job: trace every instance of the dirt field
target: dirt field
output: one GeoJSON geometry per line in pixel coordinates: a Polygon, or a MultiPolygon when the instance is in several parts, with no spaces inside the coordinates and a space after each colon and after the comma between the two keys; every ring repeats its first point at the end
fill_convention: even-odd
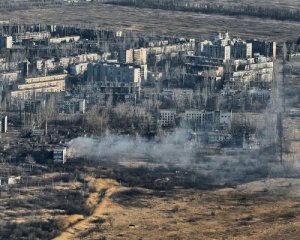
{"type": "Polygon", "coordinates": [[[92,215],[80,221],[70,228],[66,228],[57,240],[74,239],[151,239],[155,240],[160,239],[249,239],[255,240],[260,239],[298,239],[300,232],[300,181],[288,179],[272,179],[260,182],[255,182],[241,186],[236,189],[225,189],[214,191],[207,191],[176,189],[169,192],[147,190],[143,189],[125,190],[115,186],[112,181],[102,180],[98,181],[100,188],[107,188],[107,194],[99,204],[92,215]]]}
{"type": "Polygon", "coordinates": [[[0,11],[2,21],[9,19],[16,21],[28,23],[52,23],[68,25],[80,25],[85,27],[88,25],[111,29],[119,29],[130,30],[155,34],[206,38],[220,31],[228,31],[233,34],[241,37],[248,38],[269,39],[279,41],[297,39],[299,32],[295,31],[300,28],[300,23],[295,22],[279,21],[245,17],[235,17],[216,15],[209,15],[194,13],[174,12],[170,11],[147,9],[140,9],[100,4],[88,4],[80,6],[72,6],[70,5],[59,8],[37,9],[33,9],[25,11],[0,11]]]}
{"type": "Polygon", "coordinates": [[[257,0],[210,0],[212,1],[206,0],[185,0],[188,2],[208,2],[212,3],[231,4],[235,5],[244,4],[253,5],[257,6],[272,7],[279,7],[296,8],[300,7],[300,2],[296,0],[263,0],[265,1],[257,0]]]}
{"type": "MultiPolygon", "coordinates": [[[[216,190],[206,190],[175,188],[171,190],[151,190],[143,188],[130,188],[121,186],[117,181],[110,179],[87,177],[86,182],[90,188],[94,188],[85,199],[85,204],[89,206],[90,212],[85,214],[76,214],[63,211],[61,205],[67,198],[58,200],[54,198],[51,202],[43,203],[54,190],[65,192],[78,188],[81,184],[77,182],[62,183],[54,182],[52,192],[48,190],[47,194],[39,194],[44,188],[43,186],[21,190],[22,194],[13,201],[18,201],[18,207],[9,208],[11,197],[1,196],[1,223],[8,222],[17,224],[11,239],[34,239],[24,235],[22,237],[22,231],[30,231],[25,224],[29,222],[31,231],[36,233],[35,239],[48,239],[38,234],[39,229],[44,229],[58,227],[57,233],[53,233],[56,240],[79,239],[93,239],[97,240],[112,239],[130,239],[134,240],[143,239],[147,240],[170,239],[209,239],[264,240],[284,239],[297,240],[300,233],[300,179],[270,179],[248,183],[234,188],[227,188],[216,190]],[[51,203],[57,201],[59,206],[56,210],[51,203]],[[46,222],[52,220],[57,221],[55,225],[46,222]],[[31,206],[33,199],[37,204],[31,206]],[[37,225],[33,225],[34,220],[37,225]]],[[[43,179],[49,179],[60,176],[54,173],[43,177],[43,179]]],[[[8,239],[3,237],[3,232],[0,232],[0,239],[8,239]]]]}

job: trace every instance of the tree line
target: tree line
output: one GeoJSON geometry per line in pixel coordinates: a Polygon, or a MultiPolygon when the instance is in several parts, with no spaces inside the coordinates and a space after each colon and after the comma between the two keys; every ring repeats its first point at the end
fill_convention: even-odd
{"type": "Polygon", "coordinates": [[[28,9],[35,7],[42,7],[51,6],[53,7],[62,5],[65,2],[62,0],[1,0],[0,5],[0,9],[11,9],[15,10],[28,9]]]}
{"type": "Polygon", "coordinates": [[[113,4],[125,6],[132,6],[142,8],[149,8],[166,10],[170,10],[201,13],[208,14],[219,14],[233,16],[249,16],[262,18],[266,18],[278,20],[283,20],[300,21],[300,10],[287,8],[273,7],[271,8],[267,7],[242,4],[238,5],[217,3],[201,2],[192,2],[181,0],[112,0],[105,3],[109,4],[113,4]]]}

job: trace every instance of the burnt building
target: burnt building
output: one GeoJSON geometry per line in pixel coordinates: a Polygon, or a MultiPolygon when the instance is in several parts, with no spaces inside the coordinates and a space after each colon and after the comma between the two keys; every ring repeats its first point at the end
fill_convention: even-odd
{"type": "Polygon", "coordinates": [[[257,53],[266,57],[271,57],[276,60],[277,46],[276,42],[266,41],[262,41],[254,39],[253,40],[249,40],[246,42],[252,43],[252,50],[253,56],[256,52],[257,53]]]}
{"type": "Polygon", "coordinates": [[[8,128],[8,117],[7,116],[3,116],[1,119],[0,125],[1,123],[0,128],[2,133],[6,133],[8,128]]]}
{"type": "Polygon", "coordinates": [[[53,151],[53,159],[54,163],[58,164],[62,164],[66,163],[67,159],[66,154],[67,156],[67,148],[62,146],[60,147],[56,147],[53,151]]]}

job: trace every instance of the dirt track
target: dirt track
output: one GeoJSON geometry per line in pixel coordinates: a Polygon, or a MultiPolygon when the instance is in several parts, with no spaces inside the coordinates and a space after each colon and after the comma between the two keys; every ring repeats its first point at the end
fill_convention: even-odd
{"type": "Polygon", "coordinates": [[[72,219],[72,220],[79,221],[66,229],[61,233],[62,234],[54,239],[58,240],[63,240],[81,238],[82,234],[88,233],[91,228],[92,230],[94,223],[104,218],[107,211],[109,209],[114,205],[109,199],[111,195],[126,188],[121,188],[115,180],[107,179],[95,179],[89,178],[89,185],[95,186],[95,194],[91,194],[89,198],[87,199],[87,203],[90,207],[94,206],[94,209],[90,216],[81,218],[83,217],[72,219]]]}
{"type": "Polygon", "coordinates": [[[186,190],[180,189],[161,193],[140,189],[140,193],[136,195],[125,195],[121,192],[126,189],[120,187],[112,180],[106,180],[98,179],[98,190],[108,189],[102,200],[96,207],[91,216],[85,218],[67,229],[59,236],[56,240],[75,239],[93,239],[98,240],[102,238],[109,239],[145,239],[149,240],[166,239],[226,239],[245,240],[298,239],[300,226],[299,190],[300,184],[299,180],[287,179],[272,179],[245,184],[235,189],[223,189],[215,191],[200,191],[193,189],[186,190]],[[117,192],[122,193],[117,197],[112,195],[117,192]]]}

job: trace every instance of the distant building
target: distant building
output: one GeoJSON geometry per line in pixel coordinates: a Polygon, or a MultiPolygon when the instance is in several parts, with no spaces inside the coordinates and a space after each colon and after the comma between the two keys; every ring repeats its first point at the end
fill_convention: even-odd
{"type": "Polygon", "coordinates": [[[127,65],[113,64],[106,63],[100,62],[101,63],[93,64],[89,64],[88,69],[88,79],[92,80],[96,82],[108,82],[129,83],[135,83],[139,85],[141,81],[141,69],[137,67],[127,65]]]}
{"type": "Polygon", "coordinates": [[[253,54],[258,53],[266,57],[270,57],[271,58],[276,59],[277,55],[277,46],[276,42],[266,41],[262,41],[254,39],[252,40],[247,41],[252,44],[252,52],[253,54]]]}
{"type": "Polygon", "coordinates": [[[24,99],[28,99],[47,93],[61,92],[65,91],[65,82],[67,75],[65,74],[60,74],[58,75],[44,76],[29,78],[25,78],[25,83],[21,84],[18,84],[17,89],[11,92],[11,97],[14,98],[24,99]]]}
{"type": "Polygon", "coordinates": [[[252,53],[252,43],[248,43],[241,40],[234,40],[232,47],[232,58],[235,59],[244,59],[251,58],[253,54],[252,53]]]}
{"type": "Polygon", "coordinates": [[[193,89],[174,88],[164,88],[161,94],[163,98],[167,99],[171,99],[175,101],[180,101],[185,102],[191,100],[193,96],[194,91],[193,90],[193,89]]]}
{"type": "Polygon", "coordinates": [[[215,124],[215,112],[211,111],[207,111],[191,110],[187,110],[189,111],[185,111],[184,116],[185,123],[189,124],[192,127],[196,129],[205,127],[212,126],[215,124]]]}
{"type": "Polygon", "coordinates": [[[231,134],[225,132],[219,131],[211,132],[213,131],[197,131],[192,134],[192,141],[196,143],[206,144],[211,145],[218,145],[222,143],[223,142],[230,141],[232,138],[231,134]]]}
{"type": "Polygon", "coordinates": [[[194,51],[195,49],[195,40],[193,39],[188,39],[188,40],[176,42],[177,43],[171,43],[168,41],[152,41],[148,43],[148,48],[146,48],[147,54],[154,54],[157,61],[159,61],[165,55],[177,56],[181,53],[186,53],[190,51],[194,51]]]}
{"type": "Polygon", "coordinates": [[[161,126],[166,127],[170,127],[175,126],[175,120],[176,114],[176,110],[160,110],[159,113],[159,124],[160,122],[161,126]]]}
{"type": "Polygon", "coordinates": [[[298,45],[300,45],[300,34],[296,43],[298,45]]]}
{"type": "Polygon", "coordinates": [[[81,63],[75,64],[70,67],[70,74],[75,75],[80,75],[84,74],[85,71],[86,73],[88,66],[89,63],[87,62],[83,63],[81,63]]]}
{"type": "Polygon", "coordinates": [[[127,50],[121,50],[119,54],[119,59],[120,63],[128,64],[129,63],[133,63],[133,49],[129,49],[127,50]]]}
{"type": "Polygon", "coordinates": [[[208,144],[217,144],[231,140],[232,138],[231,134],[222,132],[209,132],[207,135],[207,140],[208,144]]]}
{"type": "Polygon", "coordinates": [[[33,32],[17,33],[13,35],[13,39],[15,41],[13,42],[20,43],[25,40],[42,40],[50,38],[51,36],[50,32],[44,31],[40,31],[42,32],[33,32]]]}
{"type": "Polygon", "coordinates": [[[80,36],[65,36],[67,37],[53,38],[49,38],[49,44],[58,44],[63,43],[76,42],[80,40],[80,36]]]}
{"type": "Polygon", "coordinates": [[[271,82],[273,78],[273,64],[274,66],[272,59],[261,55],[257,53],[257,54],[254,55],[254,58],[250,58],[246,60],[238,60],[234,61],[234,67],[235,69],[233,73],[233,80],[235,81],[239,81],[245,83],[250,83],[251,81],[262,82],[271,82]]]}
{"type": "Polygon", "coordinates": [[[46,105],[46,101],[45,100],[37,99],[26,99],[28,100],[23,100],[21,103],[22,108],[25,112],[32,113],[37,113],[41,107],[45,106],[46,105]]]}
{"type": "Polygon", "coordinates": [[[62,164],[66,163],[67,159],[66,154],[67,156],[67,148],[65,147],[56,147],[53,151],[53,159],[54,163],[58,164],[62,164]]]}
{"type": "Polygon", "coordinates": [[[12,36],[0,36],[0,48],[4,48],[11,49],[13,46],[13,40],[12,36]]]}
{"type": "Polygon", "coordinates": [[[1,127],[0,125],[1,131],[2,133],[6,133],[8,129],[8,117],[7,116],[3,116],[1,119],[1,123],[0,121],[1,127]]]}
{"type": "Polygon", "coordinates": [[[271,90],[269,89],[262,89],[256,88],[252,88],[249,90],[250,100],[250,104],[253,104],[253,102],[257,101],[265,104],[269,102],[271,97],[271,90]]]}
{"type": "Polygon", "coordinates": [[[58,112],[61,113],[71,114],[78,113],[85,113],[86,107],[86,100],[84,99],[71,99],[69,100],[65,100],[58,103],[58,112]]]}
{"type": "Polygon", "coordinates": [[[140,68],[140,73],[142,83],[143,82],[147,82],[148,78],[148,69],[147,64],[142,64],[144,65],[137,65],[136,67],[140,68]]]}
{"type": "Polygon", "coordinates": [[[221,111],[219,115],[220,117],[219,122],[221,125],[225,125],[224,124],[230,127],[231,127],[232,117],[233,113],[232,115],[232,112],[225,112],[221,111]]]}
{"type": "Polygon", "coordinates": [[[133,52],[133,63],[137,64],[142,65],[147,63],[147,54],[146,49],[142,48],[140,49],[134,49],[133,52]]]}
{"type": "Polygon", "coordinates": [[[238,38],[230,38],[228,33],[223,34],[219,33],[214,39],[215,40],[211,41],[206,40],[201,42],[197,44],[196,49],[196,56],[202,56],[211,59],[222,59],[223,61],[227,61],[231,59],[244,59],[252,57],[252,43],[248,43],[238,38]]]}
{"type": "Polygon", "coordinates": [[[14,185],[20,183],[21,179],[21,177],[19,176],[11,176],[9,177],[0,177],[0,186],[7,185],[14,185]]]}
{"type": "Polygon", "coordinates": [[[139,49],[135,49],[121,50],[119,54],[119,59],[120,63],[131,64],[133,63],[139,65],[143,65],[147,63],[147,52],[145,48],[141,48],[139,49]]]}
{"type": "Polygon", "coordinates": [[[119,30],[120,31],[116,31],[115,34],[116,37],[123,37],[124,33],[123,35],[123,31],[119,30]]]}
{"type": "Polygon", "coordinates": [[[202,42],[198,43],[196,52],[197,56],[201,56],[209,58],[223,59],[222,60],[226,61],[230,60],[231,56],[231,48],[229,45],[225,44],[221,44],[217,43],[215,44],[210,41],[204,41],[202,42]]]}
{"type": "Polygon", "coordinates": [[[0,73],[0,81],[3,82],[8,83],[8,84],[16,82],[20,77],[21,75],[21,71],[14,71],[12,72],[6,72],[0,73]]]}

